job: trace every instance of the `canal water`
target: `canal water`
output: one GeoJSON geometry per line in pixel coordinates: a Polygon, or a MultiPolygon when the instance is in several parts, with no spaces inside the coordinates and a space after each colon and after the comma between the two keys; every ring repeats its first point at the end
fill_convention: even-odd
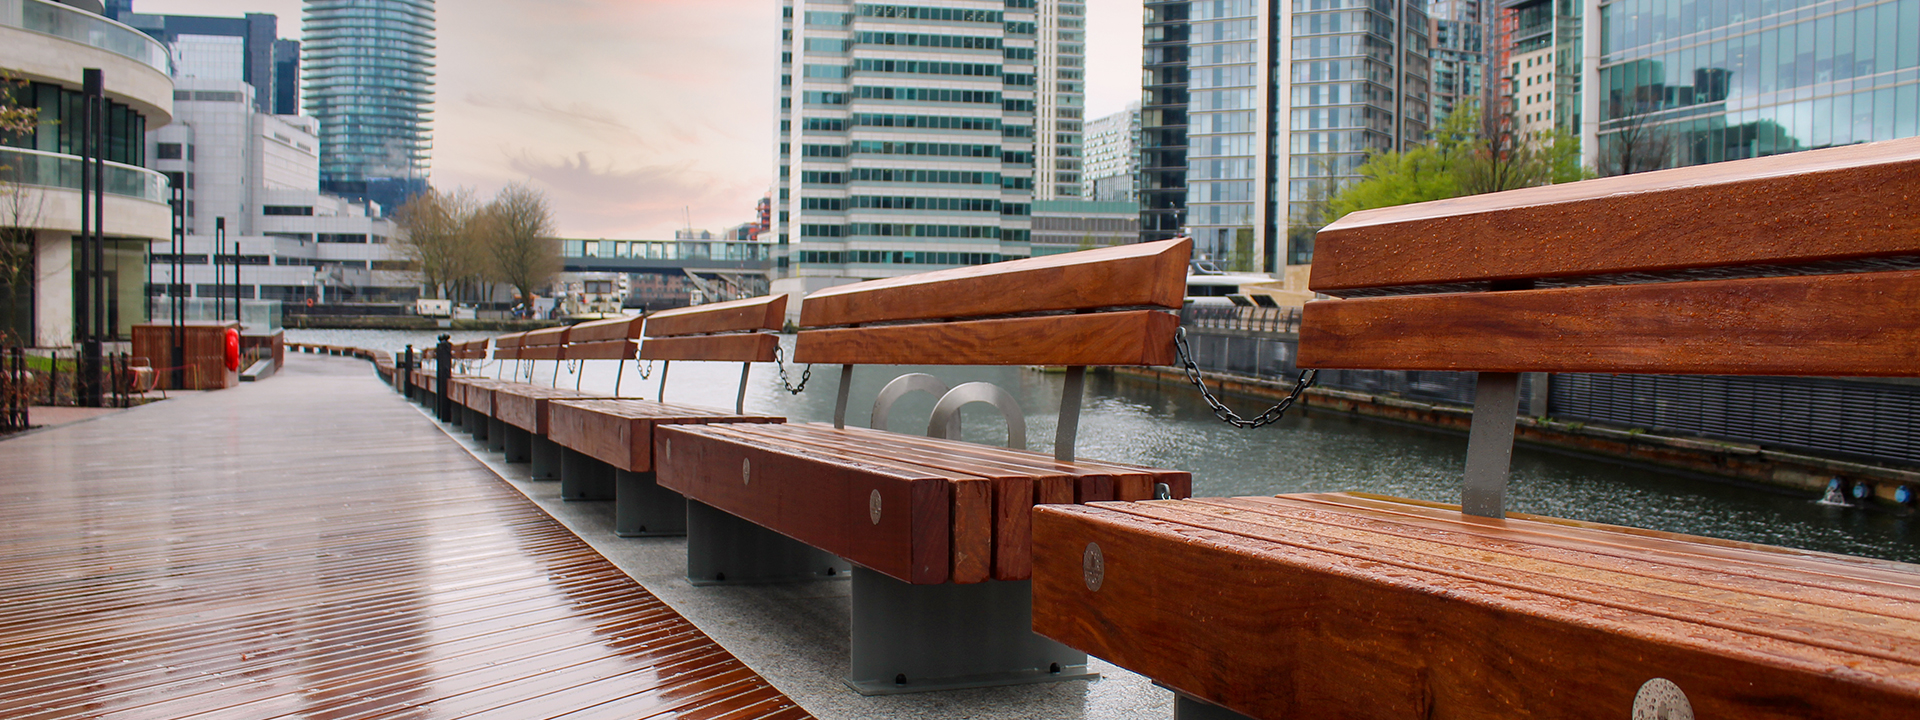
{"type": "MultiPolygon", "coordinates": [[[[1098,372],[1088,374],[1077,446],[1077,456],[1192,471],[1196,496],[1225,496],[1354,490],[1443,502],[1458,502],[1466,435],[1322,411],[1296,415],[1260,430],[1237,429],[1218,421],[1190,385],[1177,386],[1098,372]]],[[[1823,506],[1801,494],[1548,451],[1522,444],[1515,451],[1508,510],[1822,551],[1920,563],[1920,519],[1878,509],[1862,510],[1823,506]]],[[[611,361],[587,361],[578,373],[566,363],[543,361],[531,368],[532,381],[610,393],[651,399],[659,397],[661,372],[666,371],[666,401],[730,409],[739,386],[739,363],[679,362],[667,368],[630,362],[619,372],[611,361]]],[[[1019,368],[855,366],[847,423],[866,427],[878,389],[903,372],[927,372],[951,386],[974,381],[992,382],[1016,397],[1026,419],[1028,449],[1051,453],[1064,375],[1019,368]]],[[[748,381],[745,406],[749,411],[782,415],[795,422],[832,420],[839,366],[817,366],[803,394],[784,392],[773,364],[756,364],[748,381]]],[[[418,349],[431,347],[437,332],[287,330],[287,340],[399,351],[410,342],[418,349]]],[[[1007,429],[997,410],[975,404],[963,412],[966,439],[1003,445],[1007,429]]],[[[897,402],[890,417],[893,431],[924,433],[934,398],[916,392],[897,402]]],[[[1258,400],[1228,399],[1245,417],[1265,409],[1258,400]]],[[[455,333],[455,342],[488,336],[492,333],[455,333]]],[[[480,372],[491,377],[504,369],[490,364],[480,372]]],[[[798,383],[803,367],[789,367],[792,382],[798,383]]]]}

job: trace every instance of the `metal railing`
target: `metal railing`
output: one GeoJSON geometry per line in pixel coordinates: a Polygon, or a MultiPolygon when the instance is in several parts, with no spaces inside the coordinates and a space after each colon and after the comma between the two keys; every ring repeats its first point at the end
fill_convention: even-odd
{"type": "MultiPolygon", "coordinates": [[[[12,147],[0,147],[0,180],[25,185],[78,191],[80,187],[81,162],[78,156],[12,147]]],[[[168,179],[159,172],[120,163],[106,162],[104,179],[105,193],[163,204],[167,202],[168,179]]]]}
{"type": "Polygon", "coordinates": [[[100,16],[46,0],[0,0],[0,25],[47,34],[115,53],[149,66],[164,74],[171,74],[171,60],[164,46],[155,39],[136,29],[100,16]]]}
{"type": "Polygon", "coordinates": [[[36,376],[27,370],[22,349],[18,347],[0,348],[0,431],[10,432],[24,430],[30,427],[30,408],[35,397],[36,376]]]}

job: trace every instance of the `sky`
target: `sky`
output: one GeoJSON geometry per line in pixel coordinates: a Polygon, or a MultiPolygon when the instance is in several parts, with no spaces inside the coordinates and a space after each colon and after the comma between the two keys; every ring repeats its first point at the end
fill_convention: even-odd
{"type": "MultiPolygon", "coordinates": [[[[461,0],[438,3],[438,62],[430,178],[438,189],[470,188],[484,199],[515,180],[545,191],[555,211],[560,236],[577,238],[664,239],[683,226],[718,231],[752,220],[755,203],[771,186],[775,140],[780,0],[461,0]]],[[[1088,0],[1087,119],[1119,112],[1139,97],[1142,7],[1136,0],[1088,0]]],[[[277,14],[281,37],[300,38],[300,0],[134,0],[138,13],[228,16],[257,12],[277,14]]]]}

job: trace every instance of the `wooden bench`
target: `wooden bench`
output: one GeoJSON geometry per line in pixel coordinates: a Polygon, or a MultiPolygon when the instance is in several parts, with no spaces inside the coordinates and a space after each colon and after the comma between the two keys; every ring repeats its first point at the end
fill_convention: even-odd
{"type": "Polygon", "coordinates": [[[625,537],[685,534],[685,499],[656,484],[652,451],[653,427],[692,423],[778,423],[784,418],[744,413],[744,397],[752,362],[773,362],[780,322],[784,319],[787,296],[779,295],[663,311],[643,321],[649,338],[641,345],[642,319],[622,318],[573,326],[566,351],[568,359],[618,360],[623,363],[616,376],[616,395],[626,359],[661,360],[661,392],[671,360],[741,361],[743,368],[733,412],[637,399],[569,400],[552,402],[549,410],[551,439],[563,448],[560,495],[567,500],[615,500],[615,534],[625,537]]]}
{"type": "Polygon", "coordinates": [[[1189,494],[1190,476],[1184,472],[1075,461],[1074,446],[1085,366],[1171,365],[1190,245],[1185,240],[1104,249],[866,282],[819,291],[803,302],[794,361],[842,365],[834,425],[679,425],[655,428],[653,456],[659,484],[688,498],[688,578],[696,584],[806,579],[852,571],[853,616],[849,686],[868,694],[1087,678],[1085,655],[1036,636],[1030,630],[1028,516],[1035,503],[1151,498],[1156,486],[1177,497],[1189,494]],[[1004,391],[983,382],[949,389],[928,375],[910,374],[891,382],[875,400],[874,425],[885,427],[893,398],[919,388],[939,394],[928,438],[845,427],[854,364],[1068,366],[1053,456],[954,440],[960,406],[989,401],[1007,414],[1011,445],[1025,447],[1024,416],[1004,391]]]}
{"type": "Polygon", "coordinates": [[[563,448],[552,440],[550,418],[552,402],[556,400],[604,398],[604,395],[538,384],[531,381],[539,370],[538,361],[554,361],[552,380],[557,382],[559,365],[568,359],[567,346],[571,327],[555,327],[525,332],[513,341],[506,358],[526,363],[529,381],[497,382],[487,386],[493,408],[493,418],[499,420],[503,446],[509,462],[520,462],[522,457],[531,464],[531,478],[537,480],[558,480],[562,479],[563,448]]]}
{"type": "Polygon", "coordinates": [[[1476,371],[1479,379],[1460,507],[1363,495],[1313,495],[1041,507],[1034,518],[1035,626],[1041,633],[1155,679],[1181,694],[1180,710],[1196,717],[1515,718],[1888,718],[1920,715],[1920,566],[1504,513],[1520,372],[1920,376],[1920,138],[1800,153],[1355,213],[1320,231],[1311,288],[1332,297],[1306,304],[1298,354],[1301,367],[1476,371]]]}

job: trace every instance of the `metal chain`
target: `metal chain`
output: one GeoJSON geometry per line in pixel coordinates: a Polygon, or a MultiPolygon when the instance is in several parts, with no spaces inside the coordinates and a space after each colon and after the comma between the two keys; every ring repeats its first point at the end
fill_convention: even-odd
{"type": "Polygon", "coordinates": [[[793,395],[797,395],[803,392],[811,376],[812,364],[808,364],[804,371],[797,387],[790,382],[788,372],[784,364],[782,348],[776,344],[774,354],[778,373],[784,389],[793,395]]]}
{"type": "Polygon", "coordinates": [[[653,368],[652,361],[645,361],[643,366],[642,361],[636,360],[636,364],[639,369],[639,379],[644,380],[649,379],[653,368]]]}
{"type": "Polygon", "coordinates": [[[1250,420],[1244,418],[1225,406],[1206,386],[1186,340],[1185,328],[1178,328],[1175,337],[1175,345],[1178,358],[1188,378],[1200,391],[1203,398],[1218,418],[1238,428],[1259,428],[1273,423],[1282,418],[1287,410],[1293,406],[1304,391],[1312,386],[1317,376],[1317,370],[1307,370],[1302,372],[1291,392],[1277,404],[1250,420]]]}

